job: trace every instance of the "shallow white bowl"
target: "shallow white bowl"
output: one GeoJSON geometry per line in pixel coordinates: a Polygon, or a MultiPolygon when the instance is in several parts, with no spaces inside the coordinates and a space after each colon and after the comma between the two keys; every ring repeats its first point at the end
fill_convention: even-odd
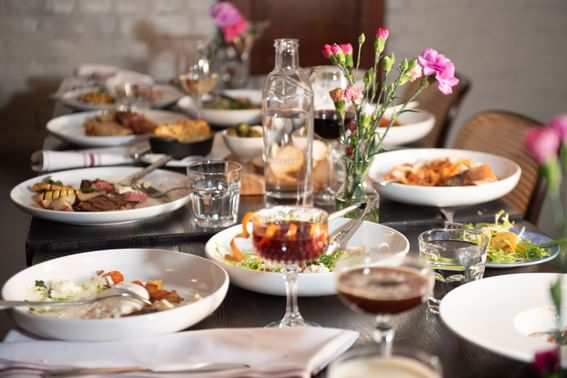
{"type": "MultiPolygon", "coordinates": [[[[238,157],[240,161],[248,161],[254,157],[262,154],[264,144],[262,136],[258,137],[242,137],[232,136],[228,134],[228,129],[222,131],[222,135],[224,142],[227,147],[234,155],[238,157]]],[[[258,129],[262,131],[262,126],[252,126],[253,129],[258,129]]]]}
{"type": "MultiPolygon", "coordinates": [[[[393,147],[418,141],[424,137],[430,132],[434,125],[435,119],[434,115],[426,111],[417,109],[413,109],[402,114],[397,118],[401,125],[391,127],[384,141],[384,147],[393,147]]],[[[377,132],[380,136],[385,132],[386,128],[378,128],[377,132]]],[[[386,112],[386,117],[390,117],[391,111],[386,112]]]]}
{"type": "Polygon", "coordinates": [[[30,332],[46,338],[81,341],[108,341],[147,337],[176,332],[195,324],[211,314],[222,302],[228,290],[229,280],[227,273],[218,264],[203,258],[180,252],[156,249],[119,249],[83,253],[66,256],[32,266],[16,274],[5,283],[2,289],[2,297],[7,300],[19,300],[26,299],[36,280],[60,279],[81,282],[90,279],[97,270],[120,270],[127,281],[138,280],[163,279],[165,288],[169,290],[176,289],[180,294],[199,293],[203,299],[170,310],[146,314],[113,319],[88,320],[72,319],[60,319],[31,313],[25,308],[12,309],[9,314],[16,324],[30,332]]]}
{"type": "Polygon", "coordinates": [[[521,169],[519,165],[509,159],[492,154],[474,151],[453,149],[436,149],[425,148],[421,149],[409,149],[397,150],[378,154],[374,159],[369,170],[369,176],[375,188],[387,198],[401,202],[418,205],[446,207],[453,206],[462,206],[482,203],[497,199],[509,193],[517,184],[521,175],[521,169]],[[479,185],[442,187],[408,185],[397,183],[389,183],[381,185],[385,180],[385,175],[393,168],[404,163],[414,163],[420,161],[428,161],[447,157],[462,159],[470,159],[475,163],[485,163],[489,165],[500,180],[493,182],[479,185]]]}
{"type": "MultiPolygon", "coordinates": [[[[201,112],[202,118],[211,124],[216,126],[229,127],[235,126],[239,123],[243,123],[254,124],[260,122],[261,118],[261,107],[253,109],[233,110],[211,109],[203,108],[201,112]]],[[[236,90],[226,90],[222,92],[232,97],[244,97],[249,99],[256,104],[261,104],[262,96],[262,90],[242,89],[236,90]]],[[[197,115],[196,107],[194,102],[190,96],[185,96],[178,101],[177,105],[193,117],[197,115]]]]}
{"type": "MultiPolygon", "coordinates": [[[[207,257],[218,263],[226,269],[231,278],[231,282],[240,287],[253,291],[266,294],[285,296],[285,288],[281,272],[262,272],[236,267],[225,262],[224,255],[230,252],[229,244],[232,238],[242,230],[242,225],[236,225],[214,235],[207,243],[205,247],[207,257]]],[[[368,250],[375,250],[400,254],[406,254],[409,249],[409,241],[403,234],[389,227],[376,223],[365,221],[349,241],[346,247],[364,247],[368,250]]],[[[335,276],[333,272],[325,273],[299,273],[298,282],[298,296],[323,296],[336,294],[335,283],[335,276]]],[[[237,244],[242,251],[253,249],[250,239],[236,239],[237,244]]],[[[331,232],[349,220],[344,217],[330,221],[329,230],[331,232]]]]}

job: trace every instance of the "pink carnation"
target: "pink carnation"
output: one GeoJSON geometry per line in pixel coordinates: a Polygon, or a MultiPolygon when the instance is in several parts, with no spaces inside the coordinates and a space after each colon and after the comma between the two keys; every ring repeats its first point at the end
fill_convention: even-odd
{"type": "Polygon", "coordinates": [[[424,50],[418,58],[418,64],[422,67],[424,76],[430,76],[435,75],[435,79],[437,80],[439,90],[444,94],[448,94],[452,93],[452,87],[458,84],[459,80],[454,75],[455,70],[453,62],[435,50],[430,48],[424,50]]]}
{"type": "Polygon", "coordinates": [[[210,9],[210,13],[215,23],[218,27],[223,28],[234,25],[238,23],[244,18],[238,9],[231,2],[223,1],[213,5],[210,9]]]}
{"type": "Polygon", "coordinates": [[[331,50],[333,55],[337,55],[341,53],[343,53],[343,51],[339,45],[335,43],[331,46],[331,50]]]}
{"type": "Polygon", "coordinates": [[[248,25],[247,21],[243,18],[240,21],[235,24],[228,26],[222,28],[223,33],[225,41],[229,43],[233,41],[234,39],[235,38],[242,35],[246,32],[248,25]]]}
{"type": "Polygon", "coordinates": [[[341,44],[339,45],[342,51],[346,54],[352,54],[353,52],[353,48],[351,44],[349,43],[345,44],[341,44]]]}
{"type": "Polygon", "coordinates": [[[345,92],[345,96],[347,100],[349,100],[353,103],[360,103],[363,97],[362,90],[359,86],[355,85],[350,85],[346,87],[345,92]]]}
{"type": "Polygon", "coordinates": [[[559,147],[560,141],[558,134],[552,128],[541,128],[533,128],[527,131],[524,140],[525,147],[538,163],[545,163],[550,159],[556,155],[559,147]]]}
{"type": "Polygon", "coordinates": [[[408,73],[411,82],[412,82],[419,78],[423,76],[423,72],[422,67],[418,64],[416,64],[408,73]]]}
{"type": "Polygon", "coordinates": [[[384,40],[388,39],[389,35],[389,31],[387,28],[379,27],[376,32],[376,37],[380,39],[384,40]]]}
{"type": "Polygon", "coordinates": [[[549,127],[556,132],[560,139],[561,140],[565,143],[567,143],[567,114],[561,114],[550,121],[547,126],[549,127]]]}
{"type": "Polygon", "coordinates": [[[332,54],[332,52],[331,45],[327,44],[326,43],[323,47],[323,48],[322,52],[325,58],[329,58],[332,54]]]}

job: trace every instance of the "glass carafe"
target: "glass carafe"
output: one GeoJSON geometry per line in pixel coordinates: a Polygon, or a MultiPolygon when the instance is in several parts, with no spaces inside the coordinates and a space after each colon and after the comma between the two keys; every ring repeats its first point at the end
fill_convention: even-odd
{"type": "Polygon", "coordinates": [[[299,67],[298,50],[299,45],[297,39],[276,39],[275,44],[275,68],[268,76],[264,84],[262,105],[263,119],[264,151],[264,174],[266,186],[265,202],[268,207],[278,205],[298,205],[309,206],[313,205],[312,174],[313,122],[313,93],[309,82],[303,75],[299,67]]]}

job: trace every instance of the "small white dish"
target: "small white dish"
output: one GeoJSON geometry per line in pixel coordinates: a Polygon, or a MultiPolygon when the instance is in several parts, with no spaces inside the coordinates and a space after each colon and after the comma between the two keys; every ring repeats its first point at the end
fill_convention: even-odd
{"type": "Polygon", "coordinates": [[[169,310],[112,319],[84,320],[78,319],[63,319],[30,313],[26,308],[11,309],[9,314],[16,324],[25,330],[42,337],[56,339],[78,341],[103,341],[122,340],[148,337],[177,332],[193,325],[210,315],[224,301],[229,285],[229,279],[226,271],[216,263],[200,257],[185,253],[158,249],[115,249],[75,254],[50,260],[30,267],[12,276],[2,287],[2,297],[7,300],[21,300],[29,297],[29,291],[34,285],[36,280],[47,281],[53,279],[69,280],[77,283],[87,281],[99,270],[111,271],[116,270],[121,271],[127,281],[138,280],[144,282],[154,279],[163,279],[165,289],[178,291],[182,297],[198,293],[202,299],[169,310]]]}
{"type": "MultiPolygon", "coordinates": [[[[101,113],[100,111],[90,111],[86,112],[76,113],[60,116],[50,120],[47,124],[47,130],[59,138],[67,142],[82,146],[92,147],[117,146],[131,143],[138,140],[147,139],[149,135],[106,136],[92,136],[86,135],[83,124],[88,119],[93,118],[101,113]]],[[[188,118],[182,114],[168,111],[152,110],[141,110],[140,113],[150,120],[158,124],[172,122],[182,119],[188,118]]]]}
{"type": "MultiPolygon", "coordinates": [[[[231,127],[241,123],[255,124],[261,121],[261,106],[262,94],[261,90],[242,89],[236,90],[226,90],[222,92],[232,97],[242,97],[250,99],[254,103],[258,104],[258,108],[237,110],[213,109],[203,108],[201,112],[202,118],[212,125],[223,127],[231,127]]],[[[190,96],[184,96],[178,101],[177,106],[190,115],[194,117],[197,115],[196,106],[190,96]]]]}
{"type": "Polygon", "coordinates": [[[418,148],[416,149],[403,149],[380,153],[376,155],[369,169],[369,176],[375,188],[385,197],[397,201],[417,205],[446,207],[472,205],[486,202],[500,198],[510,192],[517,184],[520,178],[521,172],[520,166],[509,159],[492,154],[475,151],[437,148],[418,148]],[[446,157],[458,159],[471,159],[473,163],[484,163],[490,166],[499,180],[485,184],[466,186],[421,186],[387,182],[384,176],[395,167],[405,163],[415,163],[421,161],[429,161],[446,157]]]}
{"type": "MultiPolygon", "coordinates": [[[[65,223],[80,225],[106,225],[136,222],[172,212],[184,206],[190,199],[189,194],[165,203],[149,199],[146,206],[127,210],[82,212],[50,210],[41,207],[31,198],[34,194],[28,189],[35,183],[40,182],[47,177],[65,184],[78,188],[82,179],[96,180],[94,179],[120,180],[140,170],[140,167],[98,167],[54,172],[29,179],[15,186],[10,193],[11,200],[25,212],[33,216],[43,219],[65,223]]],[[[170,188],[183,186],[187,185],[187,180],[185,175],[179,173],[163,170],[156,170],[142,179],[158,190],[164,191],[170,188]]]]}
{"type": "MultiPolygon", "coordinates": [[[[533,333],[549,331],[549,325],[552,321],[553,311],[548,310],[553,306],[549,289],[558,277],[556,273],[521,273],[519,274],[510,274],[487,278],[465,284],[454,289],[445,296],[440,305],[440,315],[444,323],[457,334],[467,340],[484,348],[504,356],[529,363],[533,362],[535,353],[551,349],[553,345],[541,337],[529,336],[533,333]],[[542,317],[545,313],[548,318],[542,317]]],[[[567,302],[567,287],[563,286],[563,302],[567,302]]]]}
{"type": "MultiPolygon", "coordinates": [[[[231,278],[232,283],[245,289],[265,294],[285,296],[285,287],[281,272],[264,272],[240,268],[225,262],[224,255],[230,253],[230,242],[235,235],[241,232],[243,225],[235,225],[216,234],[206,243],[205,250],[208,258],[218,263],[226,269],[231,278]]],[[[348,242],[347,247],[364,247],[368,249],[386,251],[405,255],[409,249],[409,241],[403,234],[389,227],[376,223],[365,221],[348,242]]],[[[333,272],[322,272],[318,273],[299,273],[298,282],[298,296],[323,296],[336,294],[335,281],[335,276],[333,272]]],[[[249,251],[253,248],[250,239],[236,239],[237,244],[242,251],[249,251]]],[[[329,222],[329,233],[350,220],[343,218],[339,218],[329,222]]]]}
{"type": "MultiPolygon", "coordinates": [[[[229,135],[229,128],[221,132],[225,144],[230,151],[241,161],[246,162],[255,157],[262,154],[264,145],[263,136],[255,137],[241,137],[229,135]]],[[[262,132],[262,126],[251,126],[251,128],[262,132]]]]}

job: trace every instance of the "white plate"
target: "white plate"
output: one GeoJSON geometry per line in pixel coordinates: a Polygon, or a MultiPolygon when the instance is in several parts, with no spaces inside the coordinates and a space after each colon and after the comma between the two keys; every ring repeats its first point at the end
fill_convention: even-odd
{"type": "MultiPolygon", "coordinates": [[[[253,291],[267,294],[285,296],[285,288],[281,272],[262,272],[239,268],[225,262],[224,255],[230,252],[230,240],[241,231],[242,225],[235,225],[214,235],[206,244],[205,248],[207,257],[217,262],[227,270],[231,278],[231,282],[240,287],[253,291]]],[[[377,250],[388,251],[405,255],[409,249],[409,241],[403,234],[389,227],[376,223],[365,221],[353,236],[346,247],[354,247],[363,246],[370,250],[377,250]]],[[[323,296],[336,294],[334,272],[326,273],[300,273],[298,280],[298,296],[323,296]]],[[[237,239],[237,244],[242,251],[252,250],[251,240],[237,239]]],[[[330,222],[329,232],[331,232],[349,220],[345,218],[339,218],[330,222]]]]}
{"type": "MultiPolygon", "coordinates": [[[[65,105],[78,110],[105,110],[114,108],[116,104],[96,104],[84,102],[79,100],[78,97],[86,93],[97,90],[96,86],[95,88],[84,88],[72,90],[67,92],[62,95],[60,101],[65,105]]],[[[183,94],[179,89],[173,86],[165,84],[158,84],[154,85],[153,84],[154,100],[151,108],[163,108],[173,104],[181,98],[183,94]]]]}
{"type": "MultiPolygon", "coordinates": [[[[230,127],[234,126],[239,123],[255,124],[261,121],[261,107],[254,109],[232,110],[209,109],[203,108],[201,113],[204,120],[215,126],[230,127]]],[[[261,90],[243,89],[237,90],[226,90],[222,92],[232,97],[244,97],[249,99],[253,102],[260,105],[262,100],[262,94],[261,90]]],[[[194,103],[190,96],[185,96],[178,101],[177,106],[185,111],[192,116],[197,116],[196,108],[194,103]]]]}
{"type": "MultiPolygon", "coordinates": [[[[83,125],[86,120],[94,117],[100,114],[100,111],[91,111],[66,115],[54,118],[47,123],[47,127],[48,131],[67,142],[83,146],[97,147],[108,146],[115,146],[127,144],[136,140],[140,140],[149,137],[145,135],[109,136],[90,136],[86,135],[83,125]]],[[[143,110],[138,112],[157,124],[171,122],[187,118],[184,114],[167,111],[151,110],[143,110]]]]}
{"type": "MultiPolygon", "coordinates": [[[[520,262],[510,263],[497,263],[486,261],[486,267],[491,268],[503,269],[520,267],[540,264],[549,261],[553,260],[559,254],[560,248],[559,246],[548,248],[550,255],[546,257],[540,259],[530,260],[520,262]]],[[[524,231],[523,238],[528,239],[535,244],[545,243],[553,240],[552,239],[544,235],[537,233],[528,231],[524,231]]]]}
{"type": "Polygon", "coordinates": [[[29,297],[29,290],[34,286],[35,280],[63,279],[81,283],[88,280],[100,269],[107,271],[118,270],[123,273],[127,281],[137,280],[163,279],[165,288],[169,290],[176,289],[181,295],[200,294],[203,299],[170,310],[146,314],[113,319],[86,320],[74,319],[61,319],[29,313],[26,308],[10,309],[10,316],[22,328],[37,335],[48,338],[81,341],[102,341],[119,340],[148,337],[179,331],[195,324],[210,315],[222,302],[227,292],[229,281],[227,273],[217,264],[201,257],[179,252],[155,249],[118,249],[83,253],[66,256],[35,265],[16,274],[5,283],[2,290],[2,297],[7,300],[22,300],[29,297]]]}
{"type": "MultiPolygon", "coordinates": [[[[440,307],[440,315],[446,325],[456,333],[469,341],[494,352],[523,362],[533,362],[535,353],[549,350],[553,346],[543,338],[529,337],[529,333],[548,331],[552,323],[550,286],[558,274],[548,273],[522,273],[487,278],[465,284],[449,292],[442,301],[440,307]]],[[[567,287],[563,286],[563,302],[567,301],[567,287]]]]}
{"type": "MultiPolygon", "coordinates": [[[[430,132],[434,125],[435,119],[434,115],[426,111],[417,109],[414,109],[403,113],[397,118],[401,125],[391,127],[384,141],[384,147],[393,147],[418,141],[424,137],[430,132]]],[[[385,132],[386,128],[378,128],[377,132],[380,136],[385,132]]],[[[390,112],[386,112],[386,116],[387,118],[390,112]]]]}
{"type": "MultiPolygon", "coordinates": [[[[174,211],[185,205],[189,200],[189,194],[169,202],[157,204],[152,206],[115,211],[81,212],[58,211],[41,208],[32,198],[33,194],[29,189],[34,183],[39,182],[49,176],[54,180],[58,180],[67,185],[71,185],[78,189],[81,179],[105,179],[117,181],[124,178],[142,169],[138,167],[99,167],[56,172],[29,179],[19,184],[10,191],[11,200],[24,211],[33,216],[43,219],[78,225],[101,225],[125,223],[138,221],[154,217],[174,211]]],[[[186,175],[163,170],[156,170],[142,180],[163,191],[173,187],[186,186],[186,175]]]]}
{"type": "Polygon", "coordinates": [[[410,204],[441,207],[462,206],[482,203],[497,199],[509,193],[517,184],[520,178],[521,172],[520,166],[509,159],[492,154],[466,150],[434,148],[422,148],[420,149],[404,149],[381,153],[374,158],[369,170],[369,176],[375,188],[385,197],[393,200],[410,204]],[[380,185],[387,173],[396,166],[406,163],[414,163],[420,161],[429,161],[446,157],[461,159],[470,159],[475,163],[485,163],[489,165],[499,179],[495,182],[478,185],[445,187],[439,187],[408,185],[397,183],[389,183],[385,185],[380,185]]]}

